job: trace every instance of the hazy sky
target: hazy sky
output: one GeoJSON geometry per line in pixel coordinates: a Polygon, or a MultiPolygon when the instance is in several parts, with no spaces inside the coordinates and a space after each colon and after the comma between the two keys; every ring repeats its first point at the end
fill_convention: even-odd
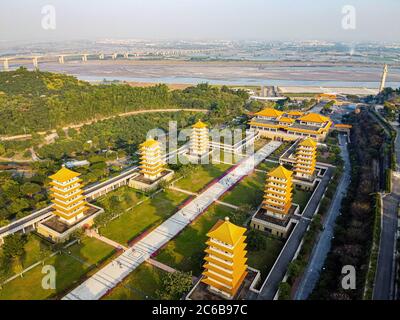
{"type": "Polygon", "coordinates": [[[38,41],[55,40],[116,38],[165,39],[253,39],[278,40],[308,40],[313,39],[355,41],[400,41],[400,0],[45,0],[1,0],[0,19],[0,40],[27,40],[38,41]],[[343,5],[353,5],[356,10],[356,30],[346,30],[342,28],[342,9],[343,5]],[[44,5],[53,5],[56,11],[56,30],[44,30],[41,25],[43,15],[41,11],[44,5]]]}

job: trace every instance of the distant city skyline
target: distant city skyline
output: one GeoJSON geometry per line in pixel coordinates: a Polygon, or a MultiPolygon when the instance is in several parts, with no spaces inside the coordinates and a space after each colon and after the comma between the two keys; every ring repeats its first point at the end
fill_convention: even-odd
{"type": "Polygon", "coordinates": [[[353,42],[399,42],[400,24],[398,17],[400,13],[400,0],[335,0],[325,1],[305,0],[176,0],[113,0],[87,0],[83,1],[41,0],[3,0],[0,15],[0,41],[48,41],[112,39],[128,39],[215,40],[219,39],[234,40],[298,41],[307,40],[319,40],[353,42]],[[43,17],[42,8],[49,5],[55,8],[55,29],[45,30],[42,26],[43,17]],[[355,10],[355,28],[343,28],[342,21],[345,15],[342,11],[344,6],[353,6],[355,10]]]}

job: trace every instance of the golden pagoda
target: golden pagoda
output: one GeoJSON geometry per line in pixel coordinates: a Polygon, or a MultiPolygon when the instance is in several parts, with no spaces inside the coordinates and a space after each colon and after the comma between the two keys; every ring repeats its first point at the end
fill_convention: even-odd
{"type": "Polygon", "coordinates": [[[208,239],[206,253],[202,283],[209,285],[210,290],[215,291],[228,298],[233,298],[240,287],[247,274],[246,255],[246,246],[244,233],[246,232],[246,228],[237,226],[229,221],[226,216],[225,221],[219,220],[207,234],[208,239]]]}
{"type": "Polygon", "coordinates": [[[280,219],[284,219],[289,212],[292,205],[292,192],[293,188],[292,181],[292,171],[289,170],[280,165],[276,168],[270,171],[267,175],[267,179],[266,183],[264,199],[263,203],[263,207],[269,215],[273,216],[280,219]]]}
{"type": "Polygon", "coordinates": [[[69,224],[71,224],[81,219],[87,209],[85,199],[83,195],[82,185],[82,181],[79,177],[80,173],[75,172],[63,167],[59,171],[50,177],[51,180],[50,185],[52,186],[50,190],[55,215],[59,216],[61,220],[69,224]]]}
{"type": "Polygon", "coordinates": [[[317,142],[310,138],[306,138],[299,143],[296,152],[296,162],[294,167],[295,177],[303,178],[311,180],[315,171],[317,150],[317,142]]]}
{"type": "Polygon", "coordinates": [[[160,177],[164,169],[164,162],[162,158],[161,147],[161,143],[153,139],[148,139],[140,145],[141,161],[141,172],[144,176],[144,177],[153,181],[160,177]]]}
{"type": "Polygon", "coordinates": [[[199,156],[203,155],[208,151],[209,147],[209,142],[208,129],[206,124],[199,120],[197,123],[192,126],[191,139],[191,149],[192,153],[199,156]]]}

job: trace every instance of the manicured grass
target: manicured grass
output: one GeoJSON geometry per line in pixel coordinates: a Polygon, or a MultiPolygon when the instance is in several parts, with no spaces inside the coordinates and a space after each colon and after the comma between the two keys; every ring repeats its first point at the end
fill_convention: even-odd
{"type": "Polygon", "coordinates": [[[74,245],[67,249],[73,255],[77,257],[86,263],[90,265],[95,264],[106,257],[111,255],[114,251],[113,247],[103,242],[96,239],[97,238],[84,237],[81,242],[74,245]]]}
{"type": "Polygon", "coordinates": [[[42,274],[42,265],[37,266],[31,270],[25,273],[23,277],[19,277],[4,285],[2,290],[0,290],[0,300],[36,300],[47,299],[57,294],[64,294],[68,290],[75,286],[78,282],[88,271],[92,269],[94,264],[105,258],[112,253],[113,248],[103,243],[96,239],[85,237],[81,244],[75,244],[62,253],[53,257],[46,259],[44,264],[54,266],[56,273],[56,289],[46,290],[42,288],[42,280],[45,274],[42,274]]]}
{"type": "Polygon", "coordinates": [[[165,192],[161,192],[125,213],[119,217],[111,221],[104,227],[100,228],[100,233],[106,237],[122,244],[127,244],[128,242],[148,228],[166,219],[177,211],[177,206],[188,197],[187,195],[182,193],[171,190],[166,190],[165,192]]]}
{"type": "Polygon", "coordinates": [[[264,161],[256,168],[258,169],[266,171],[270,171],[270,170],[279,166],[279,163],[272,162],[268,161],[264,161]]]}
{"type": "Polygon", "coordinates": [[[61,254],[46,260],[45,265],[50,265],[54,267],[56,271],[56,290],[44,290],[41,285],[44,274],[42,274],[42,264],[29,271],[22,277],[17,278],[3,286],[3,288],[0,292],[0,300],[40,300],[48,298],[57,293],[62,292],[79,280],[86,272],[87,268],[75,259],[65,254],[61,254]]]}
{"type": "Polygon", "coordinates": [[[160,288],[162,275],[166,272],[146,263],[143,263],[135,270],[120,284],[111,291],[108,295],[103,298],[106,300],[136,300],[153,299],[157,299],[156,291],[160,288]]]}
{"type": "Polygon", "coordinates": [[[264,172],[260,172],[254,171],[252,174],[246,177],[237,185],[230,191],[225,194],[220,200],[234,205],[240,206],[246,204],[255,207],[259,205],[262,200],[264,192],[265,180],[266,175],[264,172]]]}
{"type": "Polygon", "coordinates": [[[202,270],[204,251],[206,247],[205,243],[207,238],[206,234],[217,221],[219,219],[224,219],[224,217],[229,216],[233,209],[231,209],[221,205],[212,205],[202,216],[192,224],[188,226],[174,239],[167,244],[160,252],[155,259],[178,270],[187,272],[192,271],[193,275],[198,276],[202,270]]]}
{"type": "Polygon", "coordinates": [[[268,236],[260,232],[261,236],[265,238],[266,242],[266,249],[258,251],[251,251],[249,250],[247,255],[248,259],[247,263],[249,266],[259,270],[261,274],[263,281],[267,276],[274,263],[280,252],[284,244],[282,240],[268,236]]]}
{"type": "Polygon", "coordinates": [[[230,165],[224,164],[209,164],[198,166],[194,172],[189,175],[178,181],[173,185],[179,188],[193,192],[196,192],[200,190],[214,179],[220,176],[227,170],[230,168],[230,165]]]}

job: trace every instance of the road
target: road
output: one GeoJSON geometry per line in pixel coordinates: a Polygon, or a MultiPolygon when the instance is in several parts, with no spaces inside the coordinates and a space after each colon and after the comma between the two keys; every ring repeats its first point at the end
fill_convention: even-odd
{"type": "Polygon", "coordinates": [[[349,155],[347,147],[347,139],[343,134],[339,134],[339,144],[341,151],[341,155],[344,162],[344,170],[328,212],[325,213],[325,220],[323,224],[324,228],[317,243],[314,247],[310,257],[309,262],[297,289],[294,296],[294,300],[306,300],[313,290],[319,278],[320,272],[324,264],[326,258],[331,246],[331,240],[334,234],[335,221],[339,214],[342,200],[345,195],[350,182],[350,173],[351,171],[349,155]]]}
{"type": "Polygon", "coordinates": [[[247,298],[249,299],[268,300],[272,300],[274,297],[283,278],[286,273],[288,265],[292,260],[304,236],[314,214],[326,189],[332,175],[333,170],[332,168],[328,168],[325,174],[319,183],[301,217],[286,242],[262,286],[258,295],[255,293],[250,293],[247,298]]]}
{"type": "Polygon", "coordinates": [[[244,177],[253,172],[254,168],[259,164],[283,143],[272,141],[267,144],[255,153],[242,160],[239,164],[228,170],[220,177],[218,181],[210,186],[156,228],[137,241],[134,245],[65,296],[63,300],[94,300],[99,299],[113,288],[129,274],[176,236],[228,190],[244,177]]]}
{"type": "MultiPolygon", "coordinates": [[[[393,173],[392,178],[392,193],[383,196],[383,210],[381,235],[380,239],[378,260],[373,293],[373,300],[389,300],[394,298],[395,266],[395,255],[398,220],[397,215],[400,198],[400,177],[398,173],[393,173]]],[[[395,149],[397,157],[397,170],[399,170],[400,164],[400,131],[398,123],[392,123],[393,128],[397,131],[397,137],[395,143],[395,149]]]]}

